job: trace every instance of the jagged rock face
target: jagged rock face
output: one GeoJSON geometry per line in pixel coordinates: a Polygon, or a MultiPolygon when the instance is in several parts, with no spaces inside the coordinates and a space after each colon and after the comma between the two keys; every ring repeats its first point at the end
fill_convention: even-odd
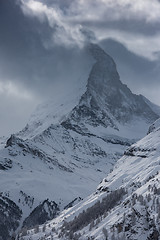
{"type": "Polygon", "coordinates": [[[125,123],[131,121],[135,117],[143,118],[150,123],[156,120],[158,116],[147,104],[144,100],[142,96],[133,94],[128,87],[121,82],[119,75],[116,68],[116,65],[111,57],[104,52],[99,46],[92,44],[89,49],[96,61],[90,73],[88,80],[87,89],[85,93],[82,97],[80,101],[79,106],[75,108],[71,116],[74,120],[83,119],[87,118],[86,122],[92,125],[98,126],[99,124],[105,126],[110,126],[117,129],[117,123],[125,123]]]}
{"type": "Polygon", "coordinates": [[[31,213],[25,220],[23,223],[23,227],[31,228],[31,227],[42,224],[49,220],[53,219],[57,214],[59,211],[58,205],[53,201],[45,200],[45,201],[35,208],[31,213]]]}
{"type": "Polygon", "coordinates": [[[0,196],[0,238],[1,240],[5,240],[9,238],[10,234],[16,230],[19,225],[20,220],[22,215],[22,212],[18,206],[12,201],[8,198],[1,195],[0,196]]]}
{"type": "Polygon", "coordinates": [[[120,83],[120,78],[116,68],[116,65],[112,58],[107,54],[97,45],[92,44],[89,48],[91,54],[94,58],[96,61],[96,62],[93,66],[89,76],[88,83],[87,87],[88,91],[92,91],[96,92],[99,97],[106,98],[106,95],[107,85],[110,86],[118,86],[120,83]]]}

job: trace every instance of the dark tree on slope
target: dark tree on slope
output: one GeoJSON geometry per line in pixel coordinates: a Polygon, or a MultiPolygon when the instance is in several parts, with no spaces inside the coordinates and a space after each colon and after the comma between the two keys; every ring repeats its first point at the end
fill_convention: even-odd
{"type": "MultiPolygon", "coordinates": [[[[71,221],[69,222],[64,222],[64,223],[61,228],[61,232],[66,235],[69,232],[73,232],[73,233],[83,228],[88,225],[95,220],[99,219],[98,221],[100,221],[100,218],[103,214],[113,208],[121,199],[126,193],[126,191],[122,188],[109,193],[106,197],[103,198],[101,202],[100,201],[96,202],[93,206],[87,209],[81,213],[71,221]]],[[[92,227],[90,224],[90,228],[92,227]]]]}

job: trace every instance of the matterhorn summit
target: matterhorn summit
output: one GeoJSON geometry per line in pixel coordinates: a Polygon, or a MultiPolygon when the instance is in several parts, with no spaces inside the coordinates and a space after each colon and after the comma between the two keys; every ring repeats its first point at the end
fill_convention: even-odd
{"type": "Polygon", "coordinates": [[[58,97],[39,105],[22,131],[11,136],[6,142],[5,146],[0,149],[0,176],[1,186],[0,188],[1,196],[0,206],[5,209],[6,203],[10,210],[10,218],[7,212],[0,213],[0,225],[3,226],[2,218],[7,224],[3,233],[0,227],[0,235],[3,240],[18,228],[29,228],[38,224],[41,224],[59,215],[61,211],[75,205],[87,196],[92,193],[98,184],[113,168],[117,161],[128,147],[147,133],[149,125],[159,118],[157,111],[154,111],[154,104],[149,103],[143,96],[139,95],[133,94],[128,87],[121,82],[114,60],[103,50],[97,44],[91,44],[87,46],[86,50],[93,59],[93,66],[83,78],[79,80],[78,86],[76,86],[77,91],[71,89],[72,94],[63,94],[58,97]]]}

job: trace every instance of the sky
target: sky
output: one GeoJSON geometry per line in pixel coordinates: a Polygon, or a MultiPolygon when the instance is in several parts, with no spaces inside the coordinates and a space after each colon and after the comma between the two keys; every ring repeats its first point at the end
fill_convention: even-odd
{"type": "Polygon", "coordinates": [[[126,84],[135,93],[142,94],[155,103],[160,105],[160,80],[159,82],[160,71],[160,0],[154,0],[81,0],[0,0],[0,136],[4,135],[8,135],[22,129],[28,121],[30,115],[38,104],[46,100],[48,97],[53,98],[57,92],[65,91],[70,88],[73,82],[81,76],[90,59],[86,53],[85,47],[90,41],[98,44],[109,54],[114,58],[122,82],[126,84]]]}

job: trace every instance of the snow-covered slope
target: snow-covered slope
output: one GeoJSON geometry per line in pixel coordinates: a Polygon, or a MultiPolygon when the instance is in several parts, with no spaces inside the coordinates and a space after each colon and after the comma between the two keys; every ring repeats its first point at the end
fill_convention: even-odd
{"type": "Polygon", "coordinates": [[[160,240],[160,231],[159,227],[160,221],[160,153],[160,119],[151,127],[152,131],[148,135],[138,142],[127,149],[123,157],[118,161],[113,170],[99,185],[97,189],[94,193],[72,208],[64,211],[60,216],[46,224],[44,229],[44,225],[39,227],[38,232],[34,235],[34,230],[30,230],[23,239],[27,240],[31,237],[34,240],[43,239],[45,234],[45,239],[77,239],[81,240],[86,239],[105,239],[127,239],[132,240],[136,239],[141,240],[160,240]]]}
{"type": "MultiPolygon", "coordinates": [[[[88,79],[82,79],[71,89],[69,94],[63,94],[54,100],[39,106],[27,125],[22,131],[10,137],[7,141],[6,145],[0,150],[0,180],[1,184],[0,191],[3,198],[7,198],[16,204],[16,208],[22,210],[20,221],[20,226],[28,226],[29,222],[33,224],[39,223],[39,216],[43,215],[43,221],[50,219],[68,206],[73,205],[93,192],[99,182],[110,172],[117,161],[123,154],[124,150],[147,132],[148,125],[158,118],[158,116],[141,97],[134,94],[120,81],[113,59],[109,56],[100,48],[96,45],[90,45],[88,49],[90,53],[94,58],[95,62],[90,72],[88,79]]],[[[14,229],[7,226],[11,234],[14,229]]]]}
{"type": "Polygon", "coordinates": [[[88,67],[86,71],[75,82],[70,89],[67,88],[65,92],[64,89],[58,89],[57,94],[55,92],[53,98],[39,105],[32,114],[27,125],[26,125],[24,129],[17,134],[17,136],[22,138],[25,139],[30,138],[30,139],[41,133],[48,128],[52,124],[59,124],[67,118],[69,114],[75,106],[77,106],[79,102],[82,95],[86,90],[87,79],[90,71],[90,67],[88,67]]]}
{"type": "Polygon", "coordinates": [[[144,100],[147,104],[156,114],[160,115],[160,106],[157,105],[153,103],[148,99],[142,95],[141,95],[144,100]]]}

